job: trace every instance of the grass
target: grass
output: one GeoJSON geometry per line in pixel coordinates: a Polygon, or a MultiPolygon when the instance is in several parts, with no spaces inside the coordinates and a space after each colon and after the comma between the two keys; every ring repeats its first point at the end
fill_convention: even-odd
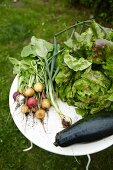
{"type": "MultiPolygon", "coordinates": [[[[0,170],[54,170],[84,170],[87,162],[87,156],[78,157],[80,164],[80,166],[76,161],[74,157],[69,157],[57,155],[46,151],[36,146],[34,146],[32,150],[28,152],[22,152],[23,149],[29,146],[29,142],[20,132],[15,125],[12,119],[9,115],[9,107],[8,100],[10,87],[14,77],[12,74],[12,66],[8,59],[9,55],[11,57],[20,58],[20,53],[23,47],[29,42],[32,35],[35,35],[36,37],[43,38],[49,41],[53,42],[53,35],[57,32],[74,23],[78,20],[86,20],[90,18],[90,11],[86,9],[80,8],[73,8],[69,6],[66,0],[59,1],[51,0],[45,3],[44,1],[38,0],[19,0],[16,4],[9,0],[0,1],[0,102],[1,100],[0,109],[0,170]]],[[[113,146],[103,151],[92,155],[92,162],[89,170],[113,170],[113,165],[112,152],[113,146]]]]}

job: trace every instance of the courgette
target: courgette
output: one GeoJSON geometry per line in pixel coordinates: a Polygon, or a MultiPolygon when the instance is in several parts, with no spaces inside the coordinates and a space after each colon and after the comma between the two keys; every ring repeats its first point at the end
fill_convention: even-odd
{"type": "Polygon", "coordinates": [[[73,144],[80,143],[86,143],[91,142],[102,139],[109,136],[113,134],[113,112],[103,112],[105,113],[98,114],[94,116],[90,116],[86,118],[84,118],[73,124],[69,127],[65,129],[64,129],[56,134],[54,145],[64,147],[69,146],[73,144]]]}

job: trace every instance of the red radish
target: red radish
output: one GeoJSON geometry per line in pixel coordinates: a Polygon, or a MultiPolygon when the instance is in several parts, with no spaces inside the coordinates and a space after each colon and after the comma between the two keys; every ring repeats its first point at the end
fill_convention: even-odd
{"type": "Polygon", "coordinates": [[[37,107],[37,105],[38,103],[36,98],[32,97],[27,100],[27,105],[29,108],[36,107],[37,107]]]}
{"type": "Polygon", "coordinates": [[[19,93],[17,90],[15,93],[14,91],[13,97],[14,101],[16,101],[16,97],[20,94],[19,93]]]}

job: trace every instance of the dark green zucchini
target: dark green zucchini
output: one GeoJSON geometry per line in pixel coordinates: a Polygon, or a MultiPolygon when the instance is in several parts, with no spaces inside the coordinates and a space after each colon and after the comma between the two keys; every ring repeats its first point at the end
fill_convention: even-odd
{"type": "Polygon", "coordinates": [[[54,145],[64,147],[69,146],[76,143],[86,143],[91,142],[102,139],[109,136],[113,134],[113,112],[108,112],[101,114],[97,114],[97,115],[92,117],[92,116],[85,119],[84,118],[75,123],[69,127],[57,133],[55,139],[54,145]]]}

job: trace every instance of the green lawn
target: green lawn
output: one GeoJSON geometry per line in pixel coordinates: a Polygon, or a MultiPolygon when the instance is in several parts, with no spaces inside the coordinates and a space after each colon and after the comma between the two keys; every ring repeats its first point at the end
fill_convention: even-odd
{"type": "MultiPolygon", "coordinates": [[[[46,3],[42,0],[20,0],[16,3],[13,3],[12,0],[0,0],[0,102],[1,100],[0,109],[0,170],[84,170],[87,162],[87,156],[78,157],[80,164],[77,163],[74,157],[69,157],[57,155],[46,151],[34,145],[33,149],[28,152],[22,152],[23,149],[29,146],[29,142],[20,132],[15,125],[12,119],[9,115],[9,108],[8,99],[10,87],[14,77],[12,74],[12,66],[8,59],[9,55],[11,57],[20,58],[20,54],[22,47],[29,42],[32,35],[35,35],[36,37],[43,38],[47,40],[52,42],[54,33],[59,31],[74,23],[78,20],[86,20],[90,18],[90,11],[86,9],[77,7],[78,8],[73,8],[68,4],[66,0],[50,0],[46,3]]],[[[113,151],[112,153],[113,146],[101,152],[96,154],[91,155],[92,160],[90,170],[113,170],[113,151]]]]}

